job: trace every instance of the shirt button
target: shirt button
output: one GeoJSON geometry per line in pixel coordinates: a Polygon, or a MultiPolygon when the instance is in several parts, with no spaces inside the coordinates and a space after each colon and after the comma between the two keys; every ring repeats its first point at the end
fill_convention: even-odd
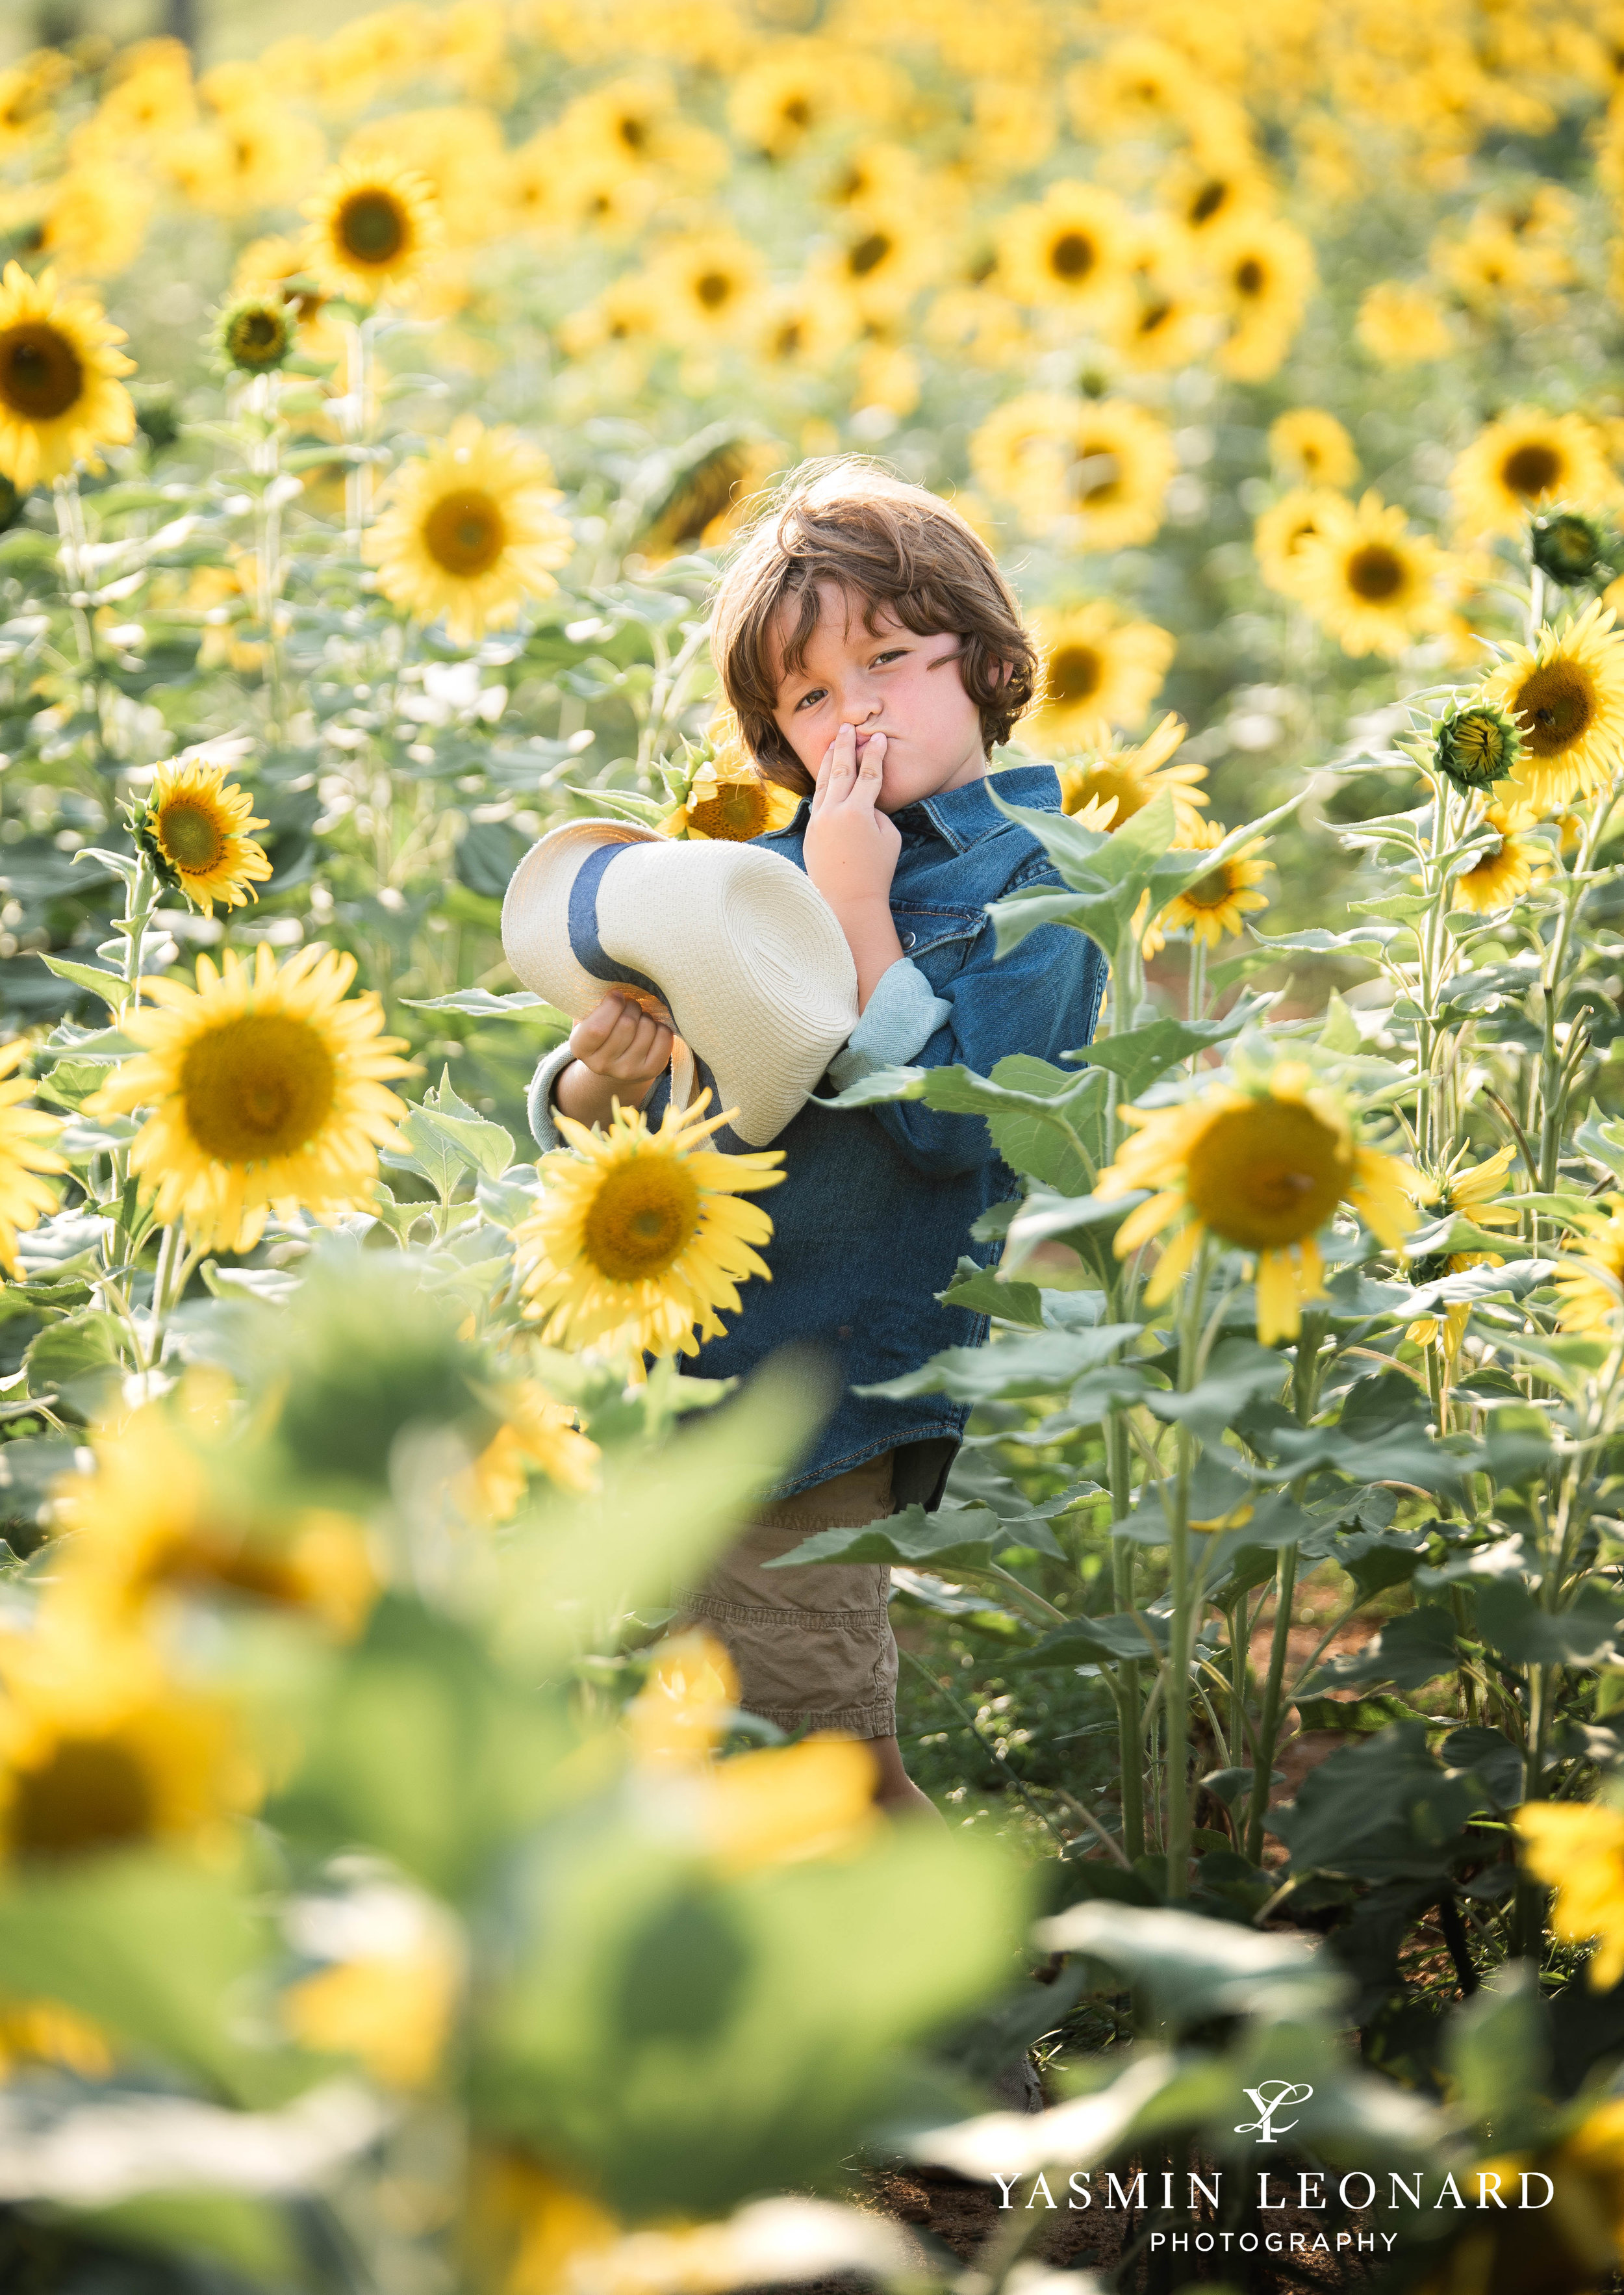
{"type": "Polygon", "coordinates": [[[915,944],[916,936],[913,931],[907,931],[902,936],[902,945],[906,949],[911,949],[915,944]]]}

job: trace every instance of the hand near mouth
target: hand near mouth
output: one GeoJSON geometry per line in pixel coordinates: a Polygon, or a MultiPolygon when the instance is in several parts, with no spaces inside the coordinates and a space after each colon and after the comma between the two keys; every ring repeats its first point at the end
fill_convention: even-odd
{"type": "Polygon", "coordinates": [[[888,737],[877,730],[859,738],[855,726],[842,725],[820,766],[802,849],[809,878],[836,913],[858,969],[860,1008],[866,1003],[880,976],[903,953],[890,913],[889,891],[901,846],[901,835],[890,819],[877,809],[888,737]]]}

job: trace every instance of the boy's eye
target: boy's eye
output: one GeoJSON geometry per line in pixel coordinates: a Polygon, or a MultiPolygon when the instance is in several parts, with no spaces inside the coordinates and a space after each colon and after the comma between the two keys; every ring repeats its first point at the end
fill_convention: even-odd
{"type": "Polygon", "coordinates": [[[908,649],[901,647],[885,651],[876,657],[873,666],[878,666],[885,663],[906,657],[908,649]]]}
{"type": "Polygon", "coordinates": [[[800,698],[795,705],[795,710],[798,712],[816,704],[827,696],[827,689],[812,689],[800,698]]]}

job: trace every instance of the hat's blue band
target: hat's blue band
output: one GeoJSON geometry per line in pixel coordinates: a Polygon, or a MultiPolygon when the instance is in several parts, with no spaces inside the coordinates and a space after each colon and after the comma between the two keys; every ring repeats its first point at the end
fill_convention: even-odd
{"type": "Polygon", "coordinates": [[[665,1005],[666,1000],[657,982],[607,955],[599,935],[597,904],[599,887],[606,870],[627,846],[610,842],[595,847],[578,869],[571,887],[568,908],[568,930],[572,954],[590,976],[607,984],[624,983],[647,991],[665,1005]]]}

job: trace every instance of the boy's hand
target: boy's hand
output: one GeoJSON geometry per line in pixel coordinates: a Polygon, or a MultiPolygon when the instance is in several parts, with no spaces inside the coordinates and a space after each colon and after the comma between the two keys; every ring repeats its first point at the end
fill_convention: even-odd
{"type": "Polygon", "coordinates": [[[652,1019],[638,1004],[612,992],[570,1032],[569,1045],[575,1062],[560,1074],[553,1091],[554,1101],[563,1113],[587,1124],[608,1123],[615,1101],[640,1108],[672,1058],[673,1030],[652,1019]]]}
{"type": "Polygon", "coordinates": [[[890,888],[901,847],[901,835],[891,819],[877,810],[887,739],[882,732],[871,735],[860,759],[853,724],[843,724],[820,764],[802,849],[809,878],[834,911],[851,949],[858,974],[859,1009],[864,1009],[881,976],[903,955],[890,912],[890,888]]]}
{"type": "Polygon", "coordinates": [[[887,903],[902,836],[889,818],[876,809],[882,786],[886,736],[876,732],[858,756],[855,727],[843,724],[819,768],[803,850],[809,878],[837,913],[853,902],[878,900],[887,903]]]}

